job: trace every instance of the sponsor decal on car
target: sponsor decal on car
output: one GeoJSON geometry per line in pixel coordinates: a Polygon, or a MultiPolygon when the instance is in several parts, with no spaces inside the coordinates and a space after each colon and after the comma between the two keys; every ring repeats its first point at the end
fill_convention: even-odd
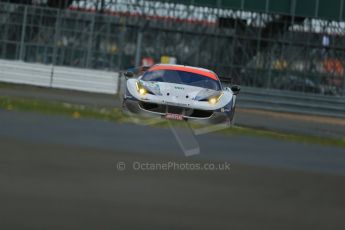
{"type": "Polygon", "coordinates": [[[183,87],[176,86],[173,88],[180,90],[185,90],[185,88],[183,87]]]}
{"type": "Polygon", "coordinates": [[[177,114],[167,113],[165,116],[166,119],[176,120],[180,120],[180,121],[184,120],[183,115],[179,114],[177,114]]]}

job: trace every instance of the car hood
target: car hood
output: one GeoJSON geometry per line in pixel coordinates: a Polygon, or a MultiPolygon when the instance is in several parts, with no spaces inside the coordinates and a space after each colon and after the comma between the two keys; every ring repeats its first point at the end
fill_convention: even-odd
{"type": "Polygon", "coordinates": [[[199,87],[180,84],[161,82],[157,82],[139,81],[142,85],[154,94],[160,96],[167,101],[174,101],[178,100],[179,102],[183,102],[183,101],[187,102],[193,100],[199,101],[201,100],[205,100],[210,97],[214,96],[218,96],[222,93],[219,91],[199,87]]]}

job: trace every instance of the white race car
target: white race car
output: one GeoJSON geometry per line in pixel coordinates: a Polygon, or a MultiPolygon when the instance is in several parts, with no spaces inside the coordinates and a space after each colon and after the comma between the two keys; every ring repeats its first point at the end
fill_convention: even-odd
{"type": "Polygon", "coordinates": [[[233,122],[236,100],[236,96],[241,89],[237,86],[233,86],[230,88],[223,88],[218,76],[213,72],[206,69],[187,66],[158,64],[153,66],[136,78],[132,72],[126,72],[125,75],[127,80],[126,87],[123,97],[123,107],[124,111],[135,114],[148,115],[168,119],[198,121],[213,124],[223,123],[231,126],[233,122]]]}

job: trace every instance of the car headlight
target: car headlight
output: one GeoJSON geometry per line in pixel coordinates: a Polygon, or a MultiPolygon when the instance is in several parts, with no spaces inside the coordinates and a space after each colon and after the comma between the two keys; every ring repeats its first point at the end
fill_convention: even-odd
{"type": "Polygon", "coordinates": [[[209,98],[208,99],[209,104],[213,105],[218,103],[221,98],[223,95],[223,93],[218,96],[213,96],[209,98]]]}
{"type": "Polygon", "coordinates": [[[140,82],[136,82],[136,88],[139,94],[143,96],[147,94],[148,92],[142,85],[140,82]]]}

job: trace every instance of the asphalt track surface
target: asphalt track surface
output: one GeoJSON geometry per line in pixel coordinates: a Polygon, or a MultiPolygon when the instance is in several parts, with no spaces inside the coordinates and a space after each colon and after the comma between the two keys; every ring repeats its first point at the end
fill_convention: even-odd
{"type": "MultiPolygon", "coordinates": [[[[170,128],[159,128],[129,124],[118,124],[114,122],[103,121],[88,119],[72,119],[68,117],[37,115],[33,113],[11,112],[0,110],[0,118],[1,124],[0,135],[10,138],[19,139],[41,143],[51,143],[61,145],[76,146],[114,151],[128,152],[138,154],[153,154],[157,155],[183,157],[184,153],[181,149],[170,128]]],[[[331,147],[275,140],[257,137],[241,136],[235,136],[215,134],[205,134],[207,135],[195,136],[196,141],[200,148],[200,158],[214,160],[228,161],[252,165],[291,169],[295,169],[326,173],[331,173],[345,175],[345,157],[344,148],[331,147]]],[[[183,129],[180,132],[182,138],[188,134],[188,129],[185,133],[183,129]]]]}
{"type": "MultiPolygon", "coordinates": [[[[160,128],[87,119],[77,119],[61,116],[51,116],[0,109],[0,229],[266,229],[345,229],[345,148],[339,148],[289,142],[256,137],[240,136],[226,136],[215,133],[195,137],[202,153],[192,157],[185,157],[171,130],[167,128],[160,128]],[[134,170],[132,167],[135,162],[144,163],[215,163],[230,163],[230,170],[223,171],[217,170],[200,171],[192,170],[134,170]],[[120,161],[126,164],[126,170],[118,170],[117,165],[120,161]]],[[[104,107],[118,106],[118,101],[110,96],[42,89],[25,90],[11,89],[0,89],[0,95],[41,99],[104,107]]],[[[333,135],[343,135],[342,128],[305,122],[270,118],[269,128],[300,132],[307,128],[328,131],[333,135]]],[[[242,113],[236,120],[243,119],[246,124],[258,120],[253,125],[267,127],[267,118],[263,115],[242,113]]],[[[183,138],[185,130],[179,130],[183,138]]]]}
{"type": "Polygon", "coordinates": [[[235,136],[226,136],[211,134],[196,137],[200,145],[201,155],[185,158],[170,129],[166,129],[86,119],[79,119],[0,110],[0,229],[268,229],[345,229],[345,160],[344,149],[288,142],[255,137],[235,136]],[[196,163],[227,162],[231,164],[231,170],[223,171],[194,171],[190,170],[150,171],[138,171],[130,168],[134,162],[149,163],[167,162],[184,163],[196,163]],[[119,171],[116,167],[119,162],[124,162],[127,170],[119,171]]]}

